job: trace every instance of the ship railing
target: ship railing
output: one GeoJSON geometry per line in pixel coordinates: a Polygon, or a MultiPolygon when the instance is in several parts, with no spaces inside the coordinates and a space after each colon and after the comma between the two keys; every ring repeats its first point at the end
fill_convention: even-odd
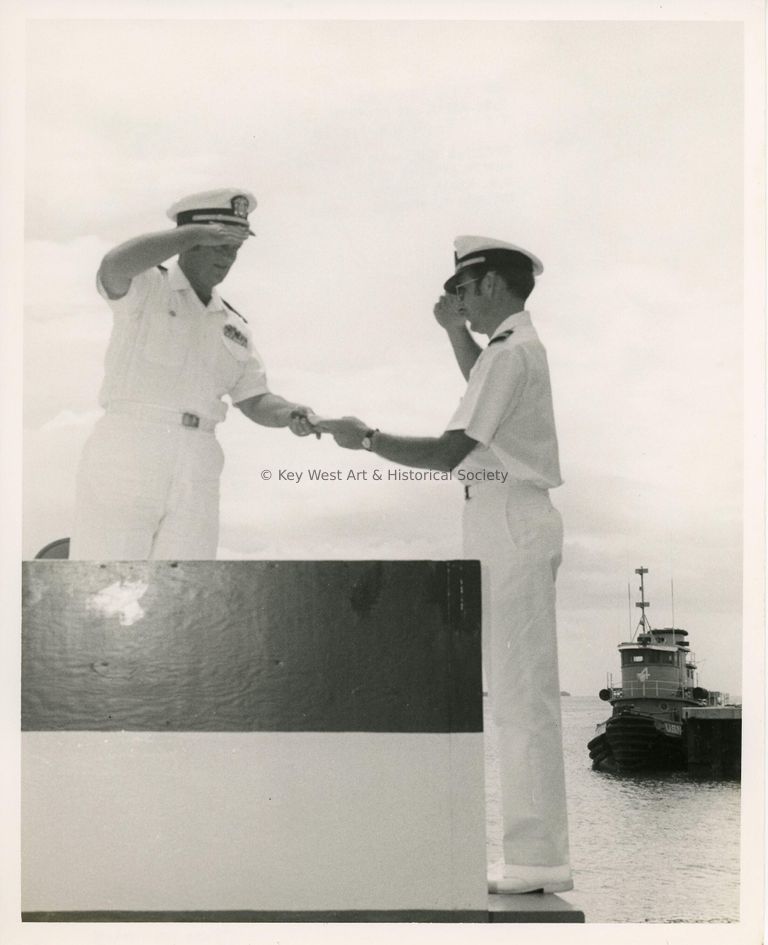
{"type": "Polygon", "coordinates": [[[686,690],[672,683],[655,681],[644,683],[633,683],[623,686],[619,693],[620,698],[656,697],[661,698],[682,698],[686,697],[690,698],[690,690],[686,690]]]}

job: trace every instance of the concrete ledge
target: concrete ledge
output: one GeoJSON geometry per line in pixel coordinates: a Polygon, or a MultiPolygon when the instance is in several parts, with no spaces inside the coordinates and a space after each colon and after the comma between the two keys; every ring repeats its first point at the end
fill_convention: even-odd
{"type": "Polygon", "coordinates": [[[584,913],[557,895],[532,894],[514,895],[489,894],[489,922],[522,923],[585,923],[584,913]]]}
{"type": "Polygon", "coordinates": [[[488,911],[472,910],[345,910],[293,911],[218,910],[210,911],[39,911],[22,913],[22,922],[105,922],[118,923],[137,922],[298,923],[302,922],[328,923],[361,922],[394,923],[402,922],[463,923],[515,922],[520,923],[585,923],[584,913],[557,896],[536,894],[508,896],[491,894],[488,898],[488,911]]]}

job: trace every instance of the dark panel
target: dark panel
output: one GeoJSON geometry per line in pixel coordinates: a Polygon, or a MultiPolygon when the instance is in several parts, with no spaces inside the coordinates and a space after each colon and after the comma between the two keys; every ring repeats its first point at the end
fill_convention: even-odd
{"type": "Polygon", "coordinates": [[[350,561],[135,562],[31,561],[23,564],[22,728],[26,730],[459,732],[482,730],[479,563],[463,561],[350,561]]]}

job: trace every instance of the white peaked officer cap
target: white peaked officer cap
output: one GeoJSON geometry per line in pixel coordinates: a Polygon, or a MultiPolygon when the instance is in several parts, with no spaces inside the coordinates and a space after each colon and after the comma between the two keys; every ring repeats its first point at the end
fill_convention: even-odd
{"type": "Polygon", "coordinates": [[[246,190],[233,188],[201,192],[184,197],[174,203],[167,211],[167,216],[179,226],[192,223],[222,223],[244,227],[253,235],[248,225],[248,215],[258,204],[253,194],[246,190]]]}
{"type": "Polygon", "coordinates": [[[462,272],[469,267],[481,267],[487,271],[497,267],[502,270],[519,269],[537,276],[543,272],[543,264],[533,253],[516,245],[498,240],[479,236],[458,236],[454,242],[455,273],[444,283],[444,289],[450,293],[454,293],[462,272]]]}

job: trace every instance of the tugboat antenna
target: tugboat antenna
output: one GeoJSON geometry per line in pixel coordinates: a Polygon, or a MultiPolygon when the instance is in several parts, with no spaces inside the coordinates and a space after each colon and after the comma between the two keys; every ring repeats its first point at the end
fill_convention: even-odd
{"type": "Polygon", "coordinates": [[[673,578],[670,579],[671,589],[671,595],[672,617],[672,625],[673,629],[676,626],[675,621],[674,590],[674,583],[673,578]]]}

